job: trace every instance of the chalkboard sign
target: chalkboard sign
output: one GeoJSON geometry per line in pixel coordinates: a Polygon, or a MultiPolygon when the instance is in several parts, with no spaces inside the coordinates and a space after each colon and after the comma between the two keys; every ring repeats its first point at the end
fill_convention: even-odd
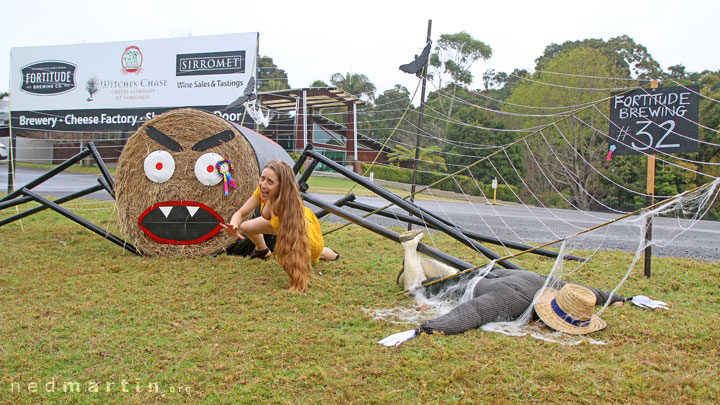
{"type": "Polygon", "coordinates": [[[608,162],[613,154],[618,155],[696,152],[698,146],[699,90],[697,85],[642,89],[629,92],[614,92],[610,101],[610,117],[608,162]]]}

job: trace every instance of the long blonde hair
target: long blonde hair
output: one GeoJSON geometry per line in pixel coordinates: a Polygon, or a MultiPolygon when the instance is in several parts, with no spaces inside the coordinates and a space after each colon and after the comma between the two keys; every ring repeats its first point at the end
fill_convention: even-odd
{"type": "Polygon", "coordinates": [[[290,278],[290,291],[306,291],[311,269],[311,262],[309,238],[307,232],[307,226],[304,213],[304,208],[293,170],[286,162],[279,160],[273,160],[265,166],[275,172],[278,177],[279,187],[276,199],[273,203],[273,214],[278,217],[279,222],[275,252],[276,259],[290,278]]]}

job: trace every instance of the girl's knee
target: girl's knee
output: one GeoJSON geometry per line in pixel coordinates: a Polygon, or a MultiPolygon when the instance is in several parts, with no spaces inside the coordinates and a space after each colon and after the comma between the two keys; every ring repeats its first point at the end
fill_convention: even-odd
{"type": "Polygon", "coordinates": [[[262,218],[254,218],[256,219],[249,220],[242,223],[239,228],[244,234],[248,235],[271,234],[275,234],[274,230],[270,224],[266,219],[262,218]]]}
{"type": "Polygon", "coordinates": [[[251,234],[255,234],[257,232],[252,232],[251,229],[252,227],[248,224],[247,220],[246,222],[243,222],[239,227],[240,233],[247,235],[251,234]]]}

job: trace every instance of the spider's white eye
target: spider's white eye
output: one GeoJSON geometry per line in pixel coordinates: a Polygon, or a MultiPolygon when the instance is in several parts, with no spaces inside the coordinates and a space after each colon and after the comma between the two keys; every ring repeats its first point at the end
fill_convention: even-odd
{"type": "Polygon", "coordinates": [[[163,183],[169,180],[173,174],[175,169],[175,163],[173,157],[167,152],[160,149],[149,154],[144,161],[144,170],[147,177],[150,180],[157,183],[163,183]]]}
{"type": "Polygon", "coordinates": [[[219,161],[224,159],[221,156],[215,153],[206,153],[199,157],[195,164],[195,174],[198,180],[204,185],[211,186],[218,184],[223,178],[215,171],[215,166],[219,161]]]}

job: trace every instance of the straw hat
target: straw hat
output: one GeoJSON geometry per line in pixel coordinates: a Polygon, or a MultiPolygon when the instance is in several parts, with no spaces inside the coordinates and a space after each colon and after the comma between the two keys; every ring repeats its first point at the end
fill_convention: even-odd
{"type": "Polygon", "coordinates": [[[586,334],[604,329],[607,325],[605,321],[593,315],[593,310],[596,303],[596,296],[589,288],[580,285],[567,283],[560,291],[549,289],[541,290],[536,298],[534,308],[541,320],[550,327],[558,331],[575,335],[586,334]]]}

